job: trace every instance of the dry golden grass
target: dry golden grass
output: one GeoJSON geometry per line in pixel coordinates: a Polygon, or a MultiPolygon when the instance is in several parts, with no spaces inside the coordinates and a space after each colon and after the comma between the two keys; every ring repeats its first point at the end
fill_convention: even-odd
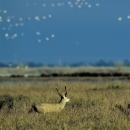
{"type": "Polygon", "coordinates": [[[94,82],[82,81],[61,81],[55,80],[57,81],[35,82],[37,81],[31,82],[21,82],[7,84],[1,83],[0,86],[0,96],[5,95],[9,95],[14,97],[13,109],[8,109],[6,105],[0,111],[0,130],[130,130],[130,116],[126,115],[115,107],[116,104],[120,104],[125,107],[130,101],[130,85],[128,81],[100,81],[94,82]],[[59,101],[59,97],[55,89],[56,85],[63,90],[65,85],[66,85],[68,89],[72,89],[68,96],[70,98],[70,102],[66,104],[65,108],[59,113],[46,113],[45,115],[34,113],[28,114],[28,111],[32,103],[36,102],[39,103],[55,103],[59,101]],[[22,95],[20,99],[18,95],[22,95]]]}

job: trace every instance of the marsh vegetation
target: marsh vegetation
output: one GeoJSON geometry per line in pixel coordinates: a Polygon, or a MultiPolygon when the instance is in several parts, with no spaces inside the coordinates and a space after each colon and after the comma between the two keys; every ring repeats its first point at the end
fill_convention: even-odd
{"type": "Polygon", "coordinates": [[[130,82],[127,80],[124,81],[116,80],[109,81],[105,80],[96,80],[92,81],[84,80],[65,80],[55,79],[51,81],[51,80],[46,81],[46,80],[41,81],[37,80],[26,82],[1,82],[0,85],[0,129],[3,130],[35,130],[77,130],[81,129],[84,130],[130,130],[130,116],[128,112],[126,113],[115,107],[120,105],[127,111],[129,111],[128,105],[130,101],[130,82]],[[56,85],[60,89],[64,89],[65,84],[68,89],[72,89],[68,96],[70,98],[70,102],[66,104],[65,108],[61,112],[55,113],[55,112],[43,114],[40,114],[33,112],[29,114],[28,111],[30,108],[32,103],[58,103],[60,99],[56,92],[56,85]]]}

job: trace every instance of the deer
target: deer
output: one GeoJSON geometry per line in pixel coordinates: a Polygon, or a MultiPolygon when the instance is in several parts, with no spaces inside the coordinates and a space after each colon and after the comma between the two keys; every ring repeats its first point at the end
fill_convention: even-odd
{"type": "Polygon", "coordinates": [[[59,103],[55,104],[42,103],[40,104],[32,104],[31,109],[30,108],[29,113],[33,111],[36,112],[45,114],[47,112],[59,112],[65,107],[66,103],[70,101],[70,100],[67,96],[68,92],[66,86],[65,87],[65,94],[61,94],[58,88],[56,87],[57,92],[61,99],[60,99],[59,103]]]}

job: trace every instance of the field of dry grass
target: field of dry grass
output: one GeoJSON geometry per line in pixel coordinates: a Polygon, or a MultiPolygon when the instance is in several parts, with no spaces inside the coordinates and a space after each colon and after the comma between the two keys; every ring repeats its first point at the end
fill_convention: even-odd
{"type": "Polygon", "coordinates": [[[70,81],[54,80],[52,81],[42,81],[20,82],[0,82],[0,102],[2,105],[3,97],[4,95],[8,95],[13,98],[12,108],[9,107],[8,102],[1,106],[0,113],[0,130],[130,130],[130,117],[129,113],[122,112],[114,105],[120,105],[124,107],[128,112],[127,106],[130,101],[130,81],[117,81],[119,80],[110,81],[96,80],[92,82],[90,81],[70,81]],[[41,102],[50,103],[55,103],[59,102],[59,97],[55,89],[57,85],[60,89],[64,89],[65,84],[71,90],[68,96],[71,99],[70,102],[66,104],[65,108],[59,113],[46,113],[45,115],[36,113],[32,113],[28,114],[28,111],[32,103],[43,103],[41,102]]]}

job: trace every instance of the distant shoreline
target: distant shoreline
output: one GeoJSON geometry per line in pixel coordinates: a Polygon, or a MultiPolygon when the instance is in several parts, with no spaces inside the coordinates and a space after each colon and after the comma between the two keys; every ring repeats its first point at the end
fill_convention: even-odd
{"type": "Polygon", "coordinates": [[[99,77],[106,78],[114,78],[130,79],[130,68],[128,67],[123,67],[119,68],[115,67],[41,67],[37,68],[27,68],[29,69],[22,68],[16,69],[18,68],[0,68],[0,78],[45,78],[62,77],[68,78],[73,77],[78,77],[95,78],[101,78],[99,77]]]}

